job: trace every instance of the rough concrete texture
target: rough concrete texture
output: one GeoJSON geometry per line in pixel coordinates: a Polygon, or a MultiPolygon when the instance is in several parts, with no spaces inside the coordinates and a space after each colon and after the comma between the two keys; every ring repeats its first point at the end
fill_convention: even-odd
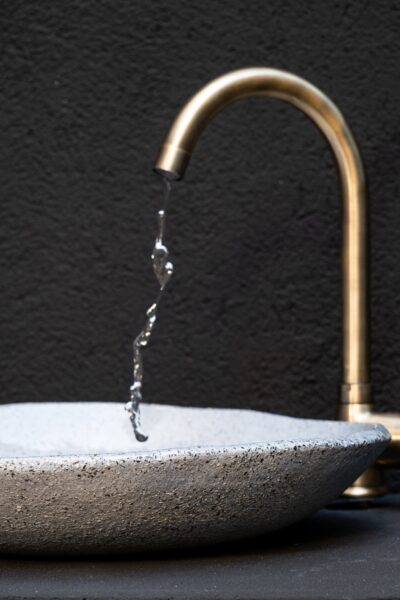
{"type": "MultiPolygon", "coordinates": [[[[127,400],[131,374],[131,340],[144,323],[144,312],[157,291],[149,258],[156,226],[155,215],[160,199],[160,184],[150,168],[169,123],[186,98],[208,80],[228,70],[253,64],[288,69],[310,80],[331,96],[345,114],[361,147],[370,184],[371,230],[371,259],[372,375],[378,408],[399,408],[400,372],[400,239],[398,235],[400,148],[399,115],[400,8],[395,0],[378,3],[262,0],[251,2],[203,2],[120,0],[97,2],[85,0],[43,2],[27,1],[1,4],[1,126],[0,317],[1,401],[8,402],[47,400],[127,400]]],[[[211,125],[199,143],[185,179],[173,189],[167,236],[176,269],[160,312],[160,320],[146,356],[146,401],[210,406],[244,406],[301,416],[334,417],[340,377],[340,197],[334,165],[324,140],[304,116],[279,101],[256,99],[229,108],[211,125]]]]}
{"type": "Polygon", "coordinates": [[[188,600],[297,600],[301,599],[314,600],[394,600],[400,597],[400,496],[396,494],[372,501],[365,510],[355,510],[353,504],[331,506],[302,522],[275,533],[246,542],[242,540],[214,548],[176,551],[148,556],[125,557],[119,560],[82,559],[64,560],[18,560],[14,558],[0,558],[1,579],[0,594],[1,600],[92,600],[188,600]]]}
{"type": "Polygon", "coordinates": [[[32,403],[0,406],[0,552],[46,554],[50,555],[142,551],[201,545],[260,535],[293,523],[333,500],[382,452],[389,440],[389,434],[382,426],[299,419],[246,410],[210,409],[148,405],[144,407],[143,421],[156,423],[155,429],[148,442],[141,444],[135,440],[122,405],[109,403],[85,403],[32,403]]]}

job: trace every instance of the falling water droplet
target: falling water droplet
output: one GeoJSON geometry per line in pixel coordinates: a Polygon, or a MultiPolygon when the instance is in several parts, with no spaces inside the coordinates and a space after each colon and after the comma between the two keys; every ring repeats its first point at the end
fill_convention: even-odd
{"type": "Polygon", "coordinates": [[[164,179],[164,191],[163,206],[158,213],[158,230],[153,251],[151,256],[153,265],[153,270],[160,286],[159,293],[156,300],[149,308],[146,313],[147,320],[143,329],[135,339],[133,343],[133,382],[130,388],[130,400],[125,406],[130,418],[135,436],[138,441],[143,442],[147,440],[148,436],[144,434],[141,427],[140,410],[140,404],[142,400],[143,368],[143,349],[148,345],[157,316],[157,309],[162,296],[167,284],[173,273],[174,268],[172,263],[169,259],[169,252],[163,240],[165,233],[166,210],[171,190],[171,184],[169,180],[164,179]]]}

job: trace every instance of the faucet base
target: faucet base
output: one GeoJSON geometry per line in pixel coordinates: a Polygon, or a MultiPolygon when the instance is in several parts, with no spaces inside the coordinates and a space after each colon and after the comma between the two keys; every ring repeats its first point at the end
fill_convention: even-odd
{"type": "Polygon", "coordinates": [[[400,414],[390,413],[377,413],[373,411],[373,407],[371,403],[351,403],[340,405],[339,414],[339,418],[346,421],[362,423],[379,423],[385,426],[391,434],[391,440],[390,444],[377,460],[375,464],[369,468],[342,494],[347,497],[358,498],[370,498],[382,495],[388,492],[388,489],[384,482],[382,469],[387,468],[400,467],[400,414]]]}
{"type": "Polygon", "coordinates": [[[381,496],[389,492],[388,488],[385,484],[381,470],[374,466],[372,466],[365,471],[352,485],[343,492],[343,496],[347,498],[360,499],[366,499],[381,496]]]}
{"type": "Polygon", "coordinates": [[[388,430],[392,438],[389,446],[377,460],[377,464],[384,467],[400,467],[400,413],[380,413],[374,412],[372,404],[368,403],[341,404],[339,410],[339,419],[351,422],[364,423],[378,423],[384,425],[388,430]]]}

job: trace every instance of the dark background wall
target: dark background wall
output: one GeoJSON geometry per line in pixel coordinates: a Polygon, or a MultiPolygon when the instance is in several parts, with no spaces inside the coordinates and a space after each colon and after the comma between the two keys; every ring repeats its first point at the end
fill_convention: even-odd
{"type": "MultiPolygon", "coordinates": [[[[362,151],[370,183],[372,374],[377,402],[381,408],[400,408],[400,209],[399,186],[400,160],[400,11],[398,1],[365,2],[256,0],[251,2],[194,2],[129,0],[32,2],[27,0],[1,3],[1,85],[0,318],[1,402],[43,400],[126,400],[131,377],[131,343],[144,321],[144,313],[157,291],[149,260],[161,195],[161,183],[152,172],[153,159],[171,120],[187,97],[212,78],[237,67],[263,65],[288,69],[312,81],[336,101],[352,127],[362,151]]],[[[146,357],[145,399],[150,402],[251,407],[298,415],[334,417],[340,377],[340,194],[333,161],[321,135],[304,116],[278,101],[258,99],[228,108],[208,129],[199,143],[185,180],[174,187],[170,206],[167,238],[176,269],[160,311],[160,319],[146,357]]]]}

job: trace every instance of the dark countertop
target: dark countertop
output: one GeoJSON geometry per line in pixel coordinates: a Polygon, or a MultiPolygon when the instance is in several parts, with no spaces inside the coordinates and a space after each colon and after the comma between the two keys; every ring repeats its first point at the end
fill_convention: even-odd
{"type": "Polygon", "coordinates": [[[8,558],[0,559],[0,599],[76,599],[137,600],[178,599],[283,600],[324,599],[335,600],[400,599],[400,495],[391,495],[364,505],[339,502],[297,525],[264,538],[201,550],[175,552],[156,556],[104,560],[24,560],[8,558]]]}

